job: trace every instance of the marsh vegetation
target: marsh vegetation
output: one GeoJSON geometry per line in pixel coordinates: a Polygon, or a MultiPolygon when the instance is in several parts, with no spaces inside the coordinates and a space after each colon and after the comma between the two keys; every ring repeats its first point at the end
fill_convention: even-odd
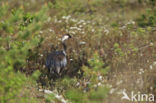
{"type": "Polygon", "coordinates": [[[133,91],[137,93],[150,94],[148,93],[156,94],[156,13],[156,5],[154,0],[0,0],[0,102],[3,103],[69,103],[131,103],[131,101],[121,100],[122,95],[122,91],[126,91],[129,95],[133,91]],[[47,54],[53,51],[61,50],[61,37],[68,32],[72,36],[71,40],[67,42],[68,47],[67,50],[67,55],[68,63],[66,72],[60,78],[52,78],[45,65],[45,61],[47,54]]]}

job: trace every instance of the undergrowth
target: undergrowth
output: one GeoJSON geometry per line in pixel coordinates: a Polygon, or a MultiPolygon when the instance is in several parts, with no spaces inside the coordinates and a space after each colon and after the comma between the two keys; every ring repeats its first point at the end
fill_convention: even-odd
{"type": "Polygon", "coordinates": [[[18,102],[23,103],[27,103],[31,101],[31,103],[49,103],[53,102],[60,103],[62,99],[59,98],[60,94],[67,102],[76,103],[130,103],[130,101],[121,101],[122,93],[121,93],[124,89],[128,94],[132,91],[144,93],[151,93],[156,94],[155,84],[156,78],[155,79],[156,58],[156,39],[155,32],[156,21],[155,0],[131,0],[133,1],[125,0],[49,0],[45,1],[41,0],[31,0],[27,1],[23,0],[0,0],[0,80],[0,103],[13,103],[18,102]],[[53,51],[61,49],[60,39],[64,33],[68,33],[72,35],[72,39],[67,42],[67,53],[68,63],[66,72],[61,78],[50,78],[47,68],[45,66],[45,61],[47,54],[53,51]],[[40,91],[49,90],[55,93],[47,94],[40,91]]]}

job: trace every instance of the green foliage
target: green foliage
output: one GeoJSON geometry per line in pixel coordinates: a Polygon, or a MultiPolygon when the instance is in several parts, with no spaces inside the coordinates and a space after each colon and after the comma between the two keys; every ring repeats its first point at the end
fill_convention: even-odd
{"type": "Polygon", "coordinates": [[[8,9],[8,4],[4,4],[4,2],[0,7],[0,18],[1,18],[7,13],[8,9]]]}
{"type": "Polygon", "coordinates": [[[49,6],[53,8],[61,10],[61,11],[58,13],[62,15],[63,13],[64,15],[74,12],[81,12],[82,9],[82,11],[85,10],[83,6],[83,4],[84,2],[80,0],[76,1],[77,0],[62,0],[64,1],[60,0],[55,0],[57,1],[53,4],[49,3],[49,6]]]}
{"type": "Polygon", "coordinates": [[[19,8],[13,9],[9,12],[8,8],[11,9],[7,3],[1,6],[0,13],[1,11],[0,18],[1,18],[0,31],[2,33],[0,39],[1,42],[0,47],[0,53],[1,51],[0,58],[0,63],[1,61],[0,68],[0,102],[3,103],[14,103],[18,101],[18,102],[23,103],[28,103],[28,101],[31,101],[31,103],[35,103],[39,101],[33,98],[29,95],[30,91],[24,89],[26,85],[28,86],[30,85],[26,83],[34,82],[37,79],[40,74],[39,71],[35,72],[34,73],[32,77],[34,79],[31,79],[27,77],[19,71],[26,63],[29,54],[29,50],[32,49],[37,46],[41,39],[36,36],[36,35],[41,28],[45,21],[47,17],[46,14],[47,8],[43,7],[39,12],[33,13],[28,13],[23,10],[23,8],[19,8]]]}
{"type": "Polygon", "coordinates": [[[62,88],[65,89],[71,88],[76,84],[77,80],[78,79],[74,78],[65,77],[62,79],[58,79],[56,82],[56,87],[62,88]]]}
{"type": "Polygon", "coordinates": [[[100,57],[99,58],[98,53],[95,53],[93,56],[93,58],[88,60],[88,61],[90,65],[93,69],[93,70],[97,71],[101,69],[102,69],[102,68],[104,64],[100,57]]]}
{"type": "Polygon", "coordinates": [[[120,6],[124,7],[125,5],[132,4],[143,4],[150,5],[154,6],[156,2],[154,1],[156,0],[130,0],[132,1],[128,0],[111,0],[111,2],[114,2],[120,4],[120,6]]]}
{"type": "Polygon", "coordinates": [[[114,47],[115,50],[114,50],[116,54],[120,56],[124,56],[124,52],[122,52],[122,50],[117,42],[116,44],[115,42],[114,47]]]}
{"type": "Polygon", "coordinates": [[[124,6],[124,5],[129,3],[129,0],[110,0],[113,2],[120,4],[120,6],[124,6]]]}
{"type": "Polygon", "coordinates": [[[74,13],[74,14],[78,14],[88,12],[93,12],[97,10],[95,7],[101,6],[103,2],[102,0],[55,0],[55,3],[50,3],[49,1],[48,5],[49,7],[55,9],[59,10],[59,13],[57,14],[62,15],[68,15],[74,13]]]}
{"type": "Polygon", "coordinates": [[[151,5],[155,5],[156,1],[154,0],[138,0],[139,3],[147,3],[151,5]]]}
{"type": "MultiPolygon", "coordinates": [[[[33,91],[36,86],[36,81],[38,81],[38,88],[51,89],[57,92],[65,98],[68,102],[75,103],[102,103],[106,101],[111,102],[113,101],[120,102],[119,98],[113,95],[107,99],[109,89],[106,85],[112,84],[116,93],[120,89],[121,85],[116,85],[121,79],[125,83],[123,86],[126,90],[130,91],[130,86],[126,84],[126,81],[130,81],[133,85],[133,80],[127,76],[127,74],[134,79],[138,79],[134,74],[138,74],[138,68],[148,68],[154,62],[155,46],[155,40],[154,35],[156,18],[154,6],[148,5],[150,4],[155,5],[155,0],[46,0],[33,0],[29,1],[23,0],[0,0],[0,63],[0,103],[14,103],[18,102],[23,103],[34,103],[45,102],[49,103],[53,102],[60,103],[60,101],[55,94],[41,95],[33,91]],[[43,62],[47,53],[46,51],[50,52],[50,49],[56,50],[61,48],[59,38],[65,33],[70,33],[72,36],[71,43],[67,50],[68,60],[69,58],[67,69],[68,69],[67,73],[68,77],[57,78],[56,80],[50,80],[47,75],[48,70],[44,68],[43,62]],[[33,73],[31,77],[20,72],[23,70],[28,74],[33,73]],[[140,16],[145,10],[145,8],[152,8],[144,14],[140,16]],[[31,69],[40,69],[35,72],[31,69]],[[140,15],[136,22],[134,19],[140,15]],[[48,8],[50,8],[49,12],[47,14],[48,8]],[[135,25],[135,21],[139,26],[135,25]],[[150,46],[145,46],[150,43],[150,46]],[[123,71],[125,74],[121,75],[123,71]],[[38,98],[34,97],[36,94],[38,98]],[[41,79],[38,79],[39,75],[41,79]],[[111,73],[109,72],[111,68],[111,73]]],[[[146,78],[146,70],[142,76],[146,78]]],[[[153,73],[154,69],[151,69],[153,73]]]]}
{"type": "Polygon", "coordinates": [[[100,72],[102,75],[106,75],[108,73],[109,69],[109,67],[105,67],[104,69],[104,63],[96,51],[93,55],[92,59],[89,59],[88,61],[91,67],[91,70],[96,72],[100,72]]]}
{"type": "Polygon", "coordinates": [[[82,68],[83,72],[84,70],[84,74],[83,78],[75,78],[77,77],[72,78],[64,77],[66,78],[58,79],[56,82],[56,87],[58,87],[60,89],[64,88],[63,89],[63,93],[66,99],[70,101],[72,103],[100,103],[106,98],[109,91],[109,88],[104,84],[100,84],[103,86],[96,86],[95,88],[95,85],[97,85],[103,81],[99,80],[98,79],[99,76],[104,76],[108,73],[110,69],[109,66],[105,67],[104,68],[104,64],[102,60],[99,56],[97,52],[91,57],[93,58],[88,60],[90,67],[84,66],[82,68]],[[84,86],[76,87],[78,86],[77,84],[81,85],[84,84],[84,86]],[[80,83],[79,81],[83,81],[84,80],[89,80],[80,83]],[[89,82],[88,86],[87,84],[86,86],[86,82],[89,82]],[[85,93],[85,88],[86,90],[88,87],[88,89],[85,93]]]}
{"type": "Polygon", "coordinates": [[[90,95],[89,96],[91,103],[102,103],[107,96],[108,92],[109,92],[109,88],[105,87],[99,87],[96,91],[94,90],[95,91],[90,91],[89,93],[90,95]]]}
{"type": "Polygon", "coordinates": [[[72,102],[70,103],[100,103],[106,98],[109,91],[110,90],[106,87],[100,87],[96,90],[94,90],[94,89],[86,93],[84,93],[81,91],[77,89],[71,89],[66,92],[65,95],[66,98],[72,102]]]}
{"type": "Polygon", "coordinates": [[[86,66],[82,67],[82,69],[84,72],[84,77],[89,78],[89,79],[91,82],[90,88],[91,87],[92,87],[99,82],[97,78],[99,78],[97,77],[101,75],[104,76],[110,71],[110,67],[109,66],[105,67],[104,68],[104,64],[102,60],[99,56],[97,52],[93,55],[92,59],[89,59],[88,61],[91,67],[92,68],[90,68],[86,66]]]}
{"type": "Polygon", "coordinates": [[[37,80],[41,74],[39,70],[35,71],[32,75],[32,79],[34,80],[37,80]]]}
{"type": "Polygon", "coordinates": [[[53,101],[55,98],[54,94],[48,94],[46,95],[45,96],[45,102],[47,103],[51,103],[55,101],[53,101]]]}
{"type": "Polygon", "coordinates": [[[66,98],[67,98],[73,103],[85,103],[87,99],[85,95],[82,91],[75,89],[70,89],[72,90],[68,90],[65,94],[66,98]]]}
{"type": "Polygon", "coordinates": [[[116,23],[112,23],[111,26],[114,27],[118,27],[119,25],[119,24],[115,22],[116,23]]]}
{"type": "Polygon", "coordinates": [[[141,16],[141,17],[137,19],[137,22],[140,27],[152,26],[156,26],[156,9],[154,9],[150,10],[152,9],[148,9],[146,13],[141,16]]]}

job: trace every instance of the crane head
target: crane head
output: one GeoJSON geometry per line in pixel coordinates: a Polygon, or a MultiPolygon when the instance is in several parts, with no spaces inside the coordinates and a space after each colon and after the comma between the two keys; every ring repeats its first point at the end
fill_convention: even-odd
{"type": "Polygon", "coordinates": [[[72,37],[71,36],[70,34],[69,34],[65,34],[62,38],[62,42],[72,37]]]}

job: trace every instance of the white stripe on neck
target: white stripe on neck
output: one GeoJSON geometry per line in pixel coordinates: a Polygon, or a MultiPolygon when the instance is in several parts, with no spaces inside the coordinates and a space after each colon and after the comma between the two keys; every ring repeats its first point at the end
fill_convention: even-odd
{"type": "Polygon", "coordinates": [[[63,50],[64,55],[66,56],[66,52],[63,50]]]}
{"type": "Polygon", "coordinates": [[[64,37],[63,35],[62,42],[68,39],[70,37],[66,35],[64,37]]]}

